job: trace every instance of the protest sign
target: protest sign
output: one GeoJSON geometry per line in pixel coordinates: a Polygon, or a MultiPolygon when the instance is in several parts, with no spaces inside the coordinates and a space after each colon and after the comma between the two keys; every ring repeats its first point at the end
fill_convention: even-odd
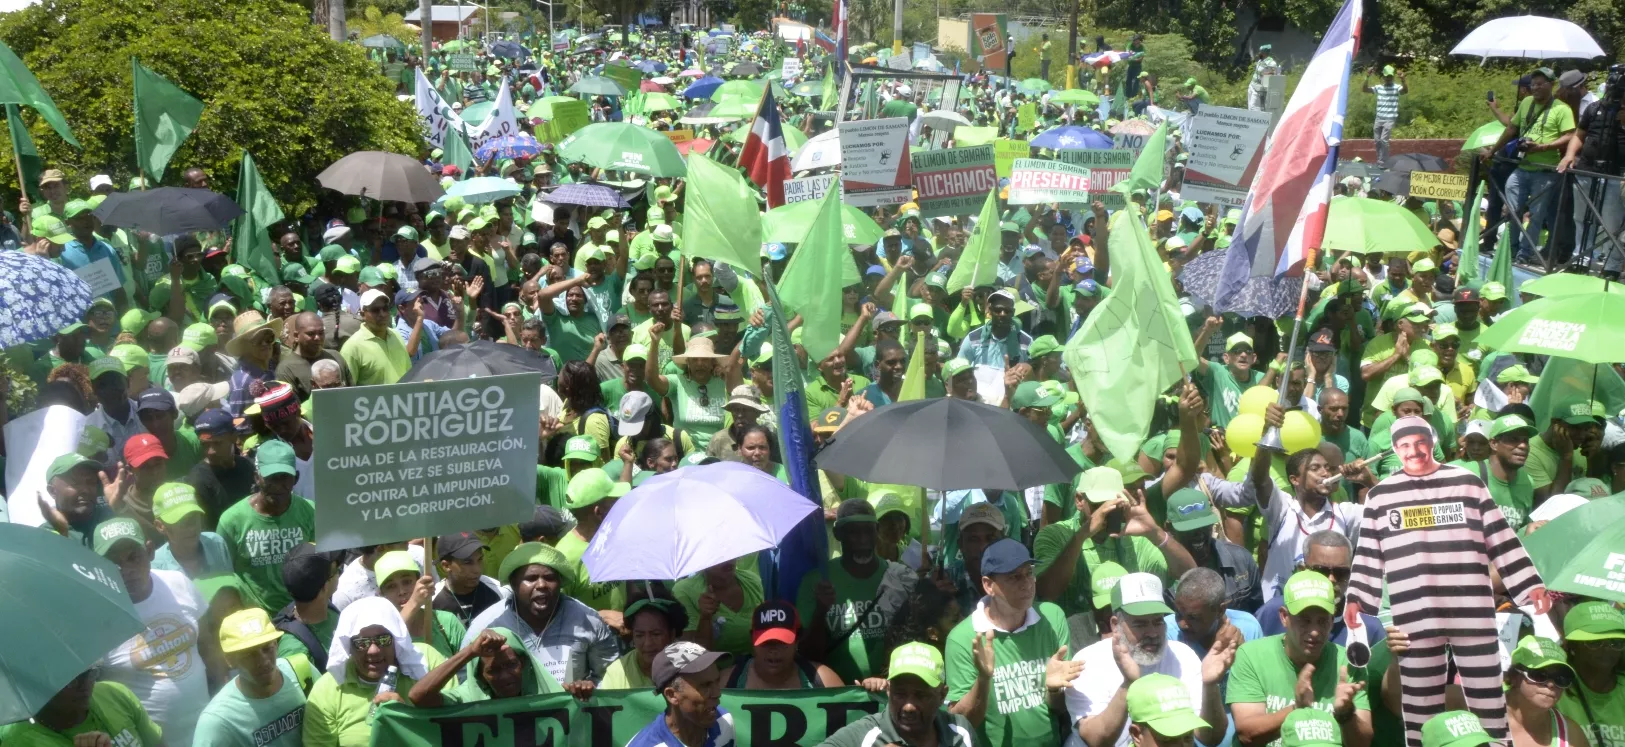
{"type": "Polygon", "coordinates": [[[695,138],[694,129],[678,129],[668,130],[663,132],[674,145],[691,141],[695,138]]]}
{"type": "Polygon", "coordinates": [[[452,71],[461,72],[465,71],[470,72],[478,70],[478,59],[476,55],[470,54],[459,53],[449,55],[447,60],[448,66],[452,71]]]}
{"type": "Polygon", "coordinates": [[[568,50],[570,46],[570,37],[563,33],[553,34],[552,41],[553,48],[555,52],[564,52],[568,50]]]}
{"type": "MultiPolygon", "coordinates": [[[[389,704],[378,709],[371,744],[395,747],[528,747],[533,744],[560,747],[597,747],[601,745],[624,745],[665,710],[663,697],[646,688],[637,690],[599,690],[585,703],[565,693],[492,700],[432,709],[389,704]]],[[[722,690],[720,705],[732,718],[736,747],[769,747],[818,744],[843,726],[884,708],[884,700],[857,687],[780,691],[722,690]]]]}
{"type": "Polygon", "coordinates": [[[899,54],[894,54],[886,59],[886,66],[891,69],[900,70],[909,70],[912,66],[911,50],[905,50],[899,54]]]}
{"type": "Polygon", "coordinates": [[[918,62],[933,56],[931,49],[929,44],[924,42],[913,42],[911,46],[911,57],[913,61],[918,62]]]}
{"type": "Polygon", "coordinates": [[[1123,122],[1111,130],[1115,148],[1130,151],[1133,157],[1137,157],[1150,136],[1158,129],[1148,121],[1141,119],[1134,119],[1123,122]]]}
{"type": "Polygon", "coordinates": [[[1123,209],[1127,204],[1127,199],[1124,194],[1110,189],[1115,185],[1131,176],[1132,168],[1090,168],[1090,184],[1091,202],[1100,201],[1106,209],[1113,211],[1123,209]]]}
{"type": "Polygon", "coordinates": [[[987,126],[983,127],[977,126],[959,125],[954,128],[953,135],[954,141],[961,146],[980,145],[995,142],[998,132],[998,128],[994,126],[987,126]]]}
{"type": "Polygon", "coordinates": [[[570,102],[557,102],[552,105],[553,119],[549,120],[545,129],[545,142],[556,144],[590,123],[590,110],[586,102],[578,101],[570,102]]]}
{"type": "Polygon", "coordinates": [[[912,154],[913,186],[919,193],[917,201],[923,218],[975,214],[990,191],[998,182],[994,170],[994,147],[989,144],[941,150],[916,151],[912,154]]]}
{"type": "Polygon", "coordinates": [[[793,79],[802,74],[803,67],[801,59],[796,57],[786,57],[783,61],[782,74],[781,78],[786,80],[793,79]]]}
{"type": "Polygon", "coordinates": [[[511,89],[508,81],[504,80],[500,88],[494,105],[484,122],[476,126],[470,126],[468,132],[471,148],[476,151],[485,143],[494,139],[518,133],[517,120],[512,98],[511,89]]]}
{"type": "Polygon", "coordinates": [[[7,450],[5,473],[7,522],[39,527],[46,523],[40,509],[38,499],[45,491],[47,469],[53,460],[76,449],[87,417],[73,408],[62,405],[51,405],[12,419],[4,425],[3,433],[7,450]]]}
{"type": "Polygon", "coordinates": [[[821,199],[833,185],[837,189],[841,189],[837,180],[838,174],[831,173],[787,180],[784,184],[785,204],[791,204],[807,201],[821,199]]]}
{"type": "Polygon", "coordinates": [[[1440,172],[1426,172],[1412,171],[1410,175],[1410,187],[1409,196],[1423,199],[1466,200],[1469,176],[1459,174],[1440,172]]]}
{"type": "Polygon", "coordinates": [[[1074,205],[1083,205],[1089,203],[1090,169],[1061,162],[1041,159],[1024,158],[1014,161],[1007,203],[1014,205],[1029,205],[1045,203],[1058,203],[1074,205]]]}
{"type": "Polygon", "coordinates": [[[910,198],[912,177],[908,143],[909,119],[904,116],[884,119],[841,122],[838,126],[842,157],[843,201],[855,207],[870,207],[901,204],[910,198]]]}
{"type": "Polygon", "coordinates": [[[1037,118],[1037,105],[1033,102],[1028,102],[1017,107],[1017,132],[1031,132],[1036,128],[1037,118]]]}
{"type": "Polygon", "coordinates": [[[1028,141],[1023,140],[1013,140],[1001,138],[994,141],[995,155],[995,167],[996,175],[1001,178],[1006,178],[1010,176],[1014,159],[1030,157],[1031,151],[1028,141]]]}
{"type": "Polygon", "coordinates": [[[72,271],[89,285],[93,296],[100,296],[108,294],[120,289],[122,285],[109,259],[104,257],[86,266],[77,268],[72,271]]]}
{"type": "Polygon", "coordinates": [[[638,69],[626,64],[616,63],[603,66],[603,76],[614,80],[627,90],[628,94],[634,94],[639,91],[642,79],[642,72],[638,69]]]}
{"type": "Polygon", "coordinates": [[[459,115],[452,110],[424,75],[421,69],[417,69],[415,79],[415,101],[418,113],[424,129],[424,137],[434,148],[444,148],[447,133],[465,130],[465,124],[459,115]]]}
{"type": "Polygon", "coordinates": [[[1011,51],[1006,44],[1008,35],[1006,15],[1001,13],[971,13],[971,29],[970,50],[983,70],[1001,71],[1005,68],[1007,54],[1011,51]]]}
{"type": "Polygon", "coordinates": [[[1272,117],[1269,112],[1204,105],[1189,122],[1187,144],[1189,155],[1181,198],[1230,207],[1242,207],[1263,153],[1262,145],[1270,127],[1272,117]]]}
{"type": "Polygon", "coordinates": [[[1108,150],[1065,150],[1059,151],[1056,160],[1066,164],[1091,168],[1132,169],[1134,162],[1134,155],[1131,151],[1124,149],[1110,149],[1108,150]]]}
{"type": "Polygon", "coordinates": [[[532,373],[444,381],[318,390],[315,394],[315,469],[318,548],[325,551],[401,541],[525,521],[535,507],[535,465],[539,449],[534,414],[539,411],[540,375],[532,373]]]}

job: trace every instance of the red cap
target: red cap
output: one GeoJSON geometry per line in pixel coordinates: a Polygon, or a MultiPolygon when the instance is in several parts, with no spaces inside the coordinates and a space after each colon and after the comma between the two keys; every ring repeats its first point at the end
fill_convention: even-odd
{"type": "Polygon", "coordinates": [[[755,609],[752,619],[752,645],[760,645],[767,642],[796,643],[800,626],[799,616],[794,606],[784,602],[775,601],[762,603],[755,609]]]}
{"type": "Polygon", "coordinates": [[[123,448],[124,461],[132,468],[139,468],[153,458],[169,458],[157,436],[144,433],[133,436],[126,441],[123,448]]]}

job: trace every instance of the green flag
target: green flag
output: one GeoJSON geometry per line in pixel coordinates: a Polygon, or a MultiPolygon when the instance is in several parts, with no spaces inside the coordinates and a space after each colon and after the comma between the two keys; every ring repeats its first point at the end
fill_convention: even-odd
{"type": "Polygon", "coordinates": [[[990,190],[973,231],[948,281],[946,289],[950,296],[957,295],[963,288],[995,283],[1002,241],[997,200],[997,189],[990,190]]]}
{"type": "MultiPolygon", "coordinates": [[[[822,361],[837,349],[841,338],[842,293],[844,272],[841,263],[854,264],[845,242],[839,190],[830,189],[821,200],[818,216],[790,259],[777,288],[789,314],[800,314],[802,318],[803,344],[812,362],[822,361]]],[[[691,188],[691,195],[699,190],[691,188]]],[[[685,247],[689,243],[685,235],[685,247]]]]}
{"type": "Polygon", "coordinates": [[[37,201],[41,200],[38,185],[40,173],[43,169],[43,163],[26,125],[22,120],[19,106],[15,104],[6,104],[6,117],[15,157],[20,165],[22,170],[25,188],[30,200],[37,201]]]}
{"type": "Polygon", "coordinates": [[[272,241],[268,231],[274,224],[284,219],[285,215],[275,197],[266,187],[251,154],[244,150],[240,171],[236,201],[245,212],[234,221],[231,260],[247,268],[269,287],[280,282],[272,241]]]}
{"type": "Polygon", "coordinates": [[[1109,189],[1126,194],[1141,189],[1154,190],[1160,187],[1162,183],[1165,163],[1167,130],[1167,121],[1164,120],[1145,144],[1133,167],[1129,178],[1121,180],[1109,189]]]}
{"type": "Polygon", "coordinates": [[[819,109],[825,111],[834,111],[838,105],[839,88],[832,64],[826,64],[819,109]]]}
{"type": "Polygon", "coordinates": [[[755,275],[761,271],[762,219],[756,196],[757,190],[737,171],[730,169],[697,152],[688,158],[686,203],[683,215],[681,253],[691,258],[705,258],[727,263],[742,271],[755,275]]]}
{"type": "Polygon", "coordinates": [[[1461,239],[1456,278],[1456,287],[1477,287],[1479,283],[1479,244],[1481,232],[1479,207],[1485,194],[1485,185],[1481,183],[1476,194],[1470,202],[1469,211],[1464,222],[1465,232],[1461,239]]]}
{"type": "Polygon", "coordinates": [[[475,162],[474,155],[465,133],[454,128],[446,133],[444,140],[442,163],[457,166],[463,178],[467,178],[471,171],[475,162]]]}
{"type": "Polygon", "coordinates": [[[1093,311],[1077,334],[1069,340],[1062,355],[1084,404],[1105,445],[1116,457],[1132,460],[1147,435],[1159,396],[1198,364],[1193,342],[1170,280],[1139,216],[1130,211],[1120,211],[1113,216],[1109,243],[1114,281],[1111,294],[1093,311]]]}
{"type": "Polygon", "coordinates": [[[204,104],[167,80],[145,67],[132,57],[136,159],[138,167],[144,175],[156,182],[161,180],[168,163],[183,141],[195,130],[204,108],[204,104]]]}
{"type": "Polygon", "coordinates": [[[1516,244],[1514,238],[1521,228],[1515,223],[1503,222],[1492,263],[1483,281],[1501,283],[1509,297],[1514,297],[1513,256],[1516,251],[1516,244]]]}
{"type": "Polygon", "coordinates": [[[53,101],[40,85],[38,81],[17,56],[8,46],[0,41],[0,103],[27,105],[37,111],[65,141],[77,148],[82,147],[70,130],[65,119],[53,101]]]}

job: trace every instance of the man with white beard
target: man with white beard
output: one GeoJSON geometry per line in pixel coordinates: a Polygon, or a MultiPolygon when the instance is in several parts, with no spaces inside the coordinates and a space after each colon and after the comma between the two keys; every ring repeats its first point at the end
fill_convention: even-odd
{"type": "Polygon", "coordinates": [[[1173,612],[1164,601],[1162,582],[1151,573],[1132,573],[1123,576],[1113,590],[1110,635],[1080,651],[1074,659],[1083,663],[1086,676],[1076,679],[1066,692],[1066,704],[1075,729],[1067,744],[1071,747],[1125,747],[1131,743],[1126,698],[1129,686],[1144,675],[1159,673],[1176,677],[1189,689],[1192,706],[1206,723],[1220,727],[1197,729],[1194,737],[1203,744],[1213,744],[1226,733],[1222,726],[1227,723],[1220,685],[1233,662],[1237,644],[1234,640],[1215,645],[1203,659],[1184,643],[1168,640],[1165,618],[1173,612]]]}

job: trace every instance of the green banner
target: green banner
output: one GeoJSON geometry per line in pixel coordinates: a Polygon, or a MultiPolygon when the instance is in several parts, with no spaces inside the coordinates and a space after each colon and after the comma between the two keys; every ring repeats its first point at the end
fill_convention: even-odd
{"type": "Polygon", "coordinates": [[[318,548],[324,551],[387,543],[527,521],[533,513],[538,446],[535,414],[539,409],[540,373],[403,384],[318,390],[315,402],[315,469],[318,548]]]}
{"type": "Polygon", "coordinates": [[[1037,105],[1033,102],[1029,102],[1021,105],[1017,109],[1017,131],[1023,133],[1031,132],[1036,129],[1037,119],[1037,105]]]}
{"type": "MultiPolygon", "coordinates": [[[[565,693],[497,700],[433,709],[417,709],[392,703],[378,709],[371,744],[375,747],[530,747],[537,744],[552,747],[620,747],[664,711],[664,699],[649,690],[599,691],[584,703],[565,693]]],[[[817,744],[842,727],[883,707],[883,700],[858,687],[786,691],[724,690],[720,706],[732,717],[736,747],[788,747],[817,744]]]]}
{"type": "Polygon", "coordinates": [[[1104,150],[1062,150],[1057,152],[1056,160],[1066,164],[1093,168],[1132,169],[1135,163],[1135,153],[1130,149],[1106,149],[1104,150]]]}
{"type": "Polygon", "coordinates": [[[557,144],[573,133],[590,123],[590,109],[585,101],[562,102],[553,102],[551,111],[553,118],[548,121],[545,130],[545,142],[557,144]]]}
{"type": "Polygon", "coordinates": [[[640,70],[629,65],[612,64],[603,66],[603,75],[621,84],[626,90],[628,96],[639,92],[643,75],[640,70]]]}
{"type": "Polygon", "coordinates": [[[473,71],[478,71],[478,57],[473,54],[459,53],[449,55],[448,60],[448,65],[451,70],[456,72],[473,71]]]}

